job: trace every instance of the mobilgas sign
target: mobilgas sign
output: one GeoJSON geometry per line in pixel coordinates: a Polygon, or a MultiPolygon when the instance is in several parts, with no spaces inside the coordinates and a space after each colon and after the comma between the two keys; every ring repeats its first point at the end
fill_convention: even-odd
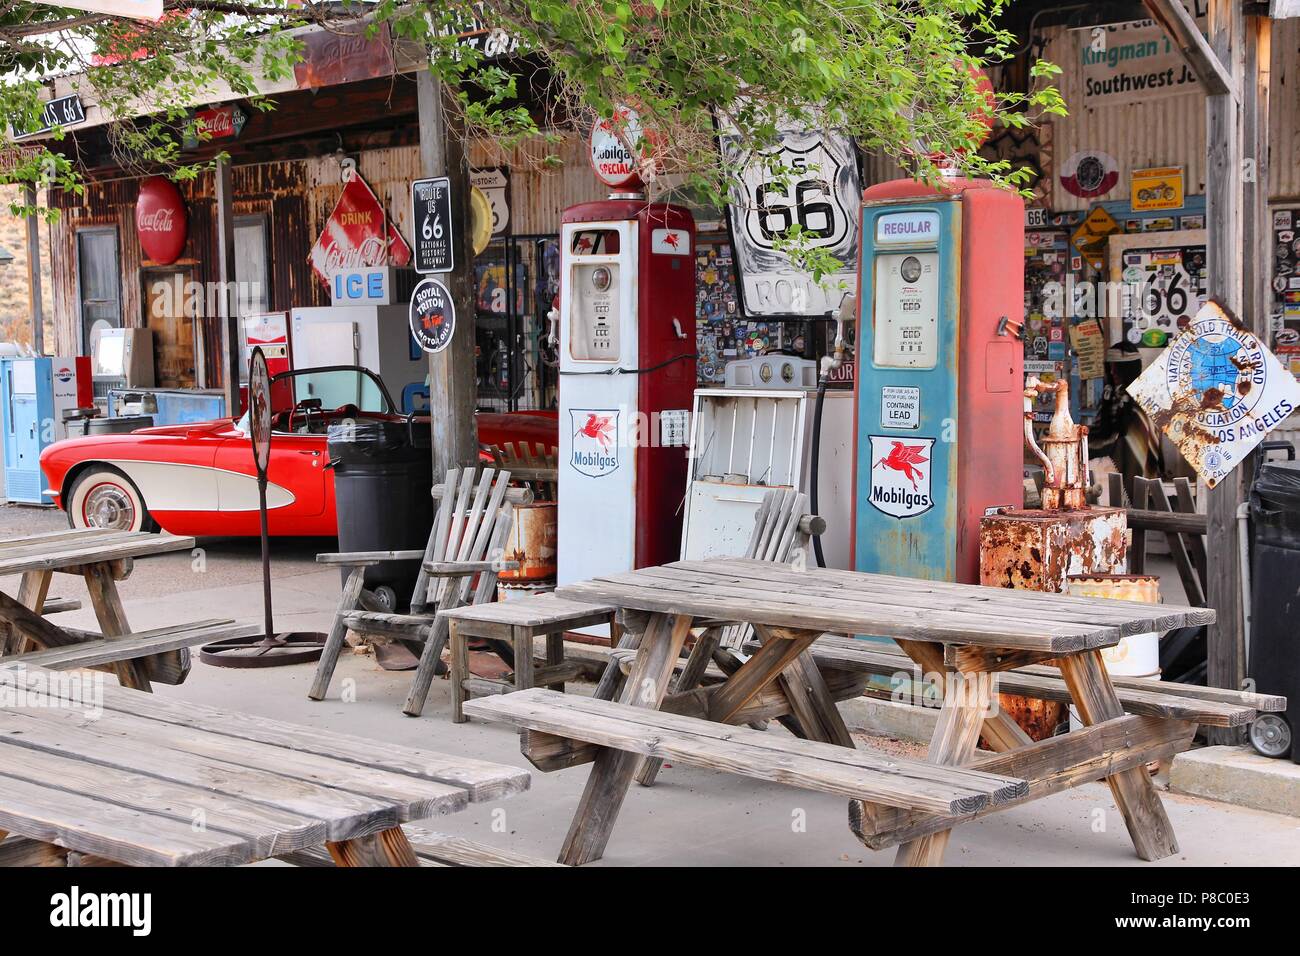
{"type": "Polygon", "coordinates": [[[937,212],[929,211],[910,211],[877,216],[875,241],[877,245],[902,245],[931,244],[937,241],[940,231],[940,218],[937,212]]]}

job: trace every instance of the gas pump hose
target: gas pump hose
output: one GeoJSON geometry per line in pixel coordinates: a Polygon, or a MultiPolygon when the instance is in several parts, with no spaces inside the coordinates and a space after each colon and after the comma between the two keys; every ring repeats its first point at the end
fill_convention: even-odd
{"type": "MultiPolygon", "coordinates": [[[[816,515],[820,514],[818,507],[820,444],[823,407],[827,388],[827,373],[823,372],[819,377],[813,421],[810,475],[810,506],[812,514],[816,515]]],[[[812,539],[817,566],[822,568],[826,567],[819,534],[813,534],[812,539]]]]}
{"type": "Polygon", "coordinates": [[[677,362],[698,358],[698,353],[691,352],[674,356],[652,366],[642,368],[626,369],[618,366],[607,369],[593,370],[561,370],[559,375],[606,375],[633,374],[631,375],[645,374],[656,371],[677,362]]]}

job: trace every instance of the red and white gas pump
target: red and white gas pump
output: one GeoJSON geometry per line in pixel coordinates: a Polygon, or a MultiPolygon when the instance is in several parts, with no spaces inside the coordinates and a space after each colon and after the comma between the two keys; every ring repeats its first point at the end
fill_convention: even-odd
{"type": "MultiPolygon", "coordinates": [[[[560,584],[676,560],[680,544],[682,502],[686,485],[689,410],[696,381],[694,222],[689,211],[679,206],[648,202],[640,192],[617,192],[607,200],[572,206],[562,216],[559,321],[559,369],[558,580],[560,584]]],[[[593,167],[604,182],[620,190],[640,186],[631,155],[610,158],[619,148],[616,137],[593,135],[593,167]]]]}

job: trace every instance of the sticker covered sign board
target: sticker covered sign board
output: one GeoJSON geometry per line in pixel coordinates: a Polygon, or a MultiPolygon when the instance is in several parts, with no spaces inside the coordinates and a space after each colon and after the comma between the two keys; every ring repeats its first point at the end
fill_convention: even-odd
{"type": "Polygon", "coordinates": [[[1208,301],[1158,358],[1127,389],[1211,488],[1232,471],[1269,431],[1281,424],[1300,403],[1300,384],[1256,336],[1236,323],[1215,301],[1208,301]]]}

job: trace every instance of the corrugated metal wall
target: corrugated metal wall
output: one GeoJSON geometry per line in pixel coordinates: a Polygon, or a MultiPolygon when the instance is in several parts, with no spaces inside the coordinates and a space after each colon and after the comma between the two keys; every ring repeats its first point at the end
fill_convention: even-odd
{"type": "MultiPolygon", "coordinates": [[[[1047,42],[1042,58],[1063,68],[1056,82],[1071,113],[1051,120],[1051,155],[1056,169],[1071,154],[1084,149],[1101,150],[1115,157],[1119,165],[1120,185],[1103,199],[1124,198],[1131,169],[1163,165],[1184,166],[1187,194],[1204,194],[1206,100],[1200,92],[1120,105],[1083,109],[1078,55],[1078,34],[1059,25],[1041,31],[1047,42]]],[[[1300,199],[1300,20],[1273,21],[1270,120],[1270,199],[1276,201],[1300,199]]],[[[863,182],[876,183],[902,175],[896,164],[876,154],[866,159],[863,182]]],[[[1059,187],[1059,182],[1052,185],[1050,208],[1059,211],[1089,208],[1093,200],[1075,197],[1059,187]]]]}

